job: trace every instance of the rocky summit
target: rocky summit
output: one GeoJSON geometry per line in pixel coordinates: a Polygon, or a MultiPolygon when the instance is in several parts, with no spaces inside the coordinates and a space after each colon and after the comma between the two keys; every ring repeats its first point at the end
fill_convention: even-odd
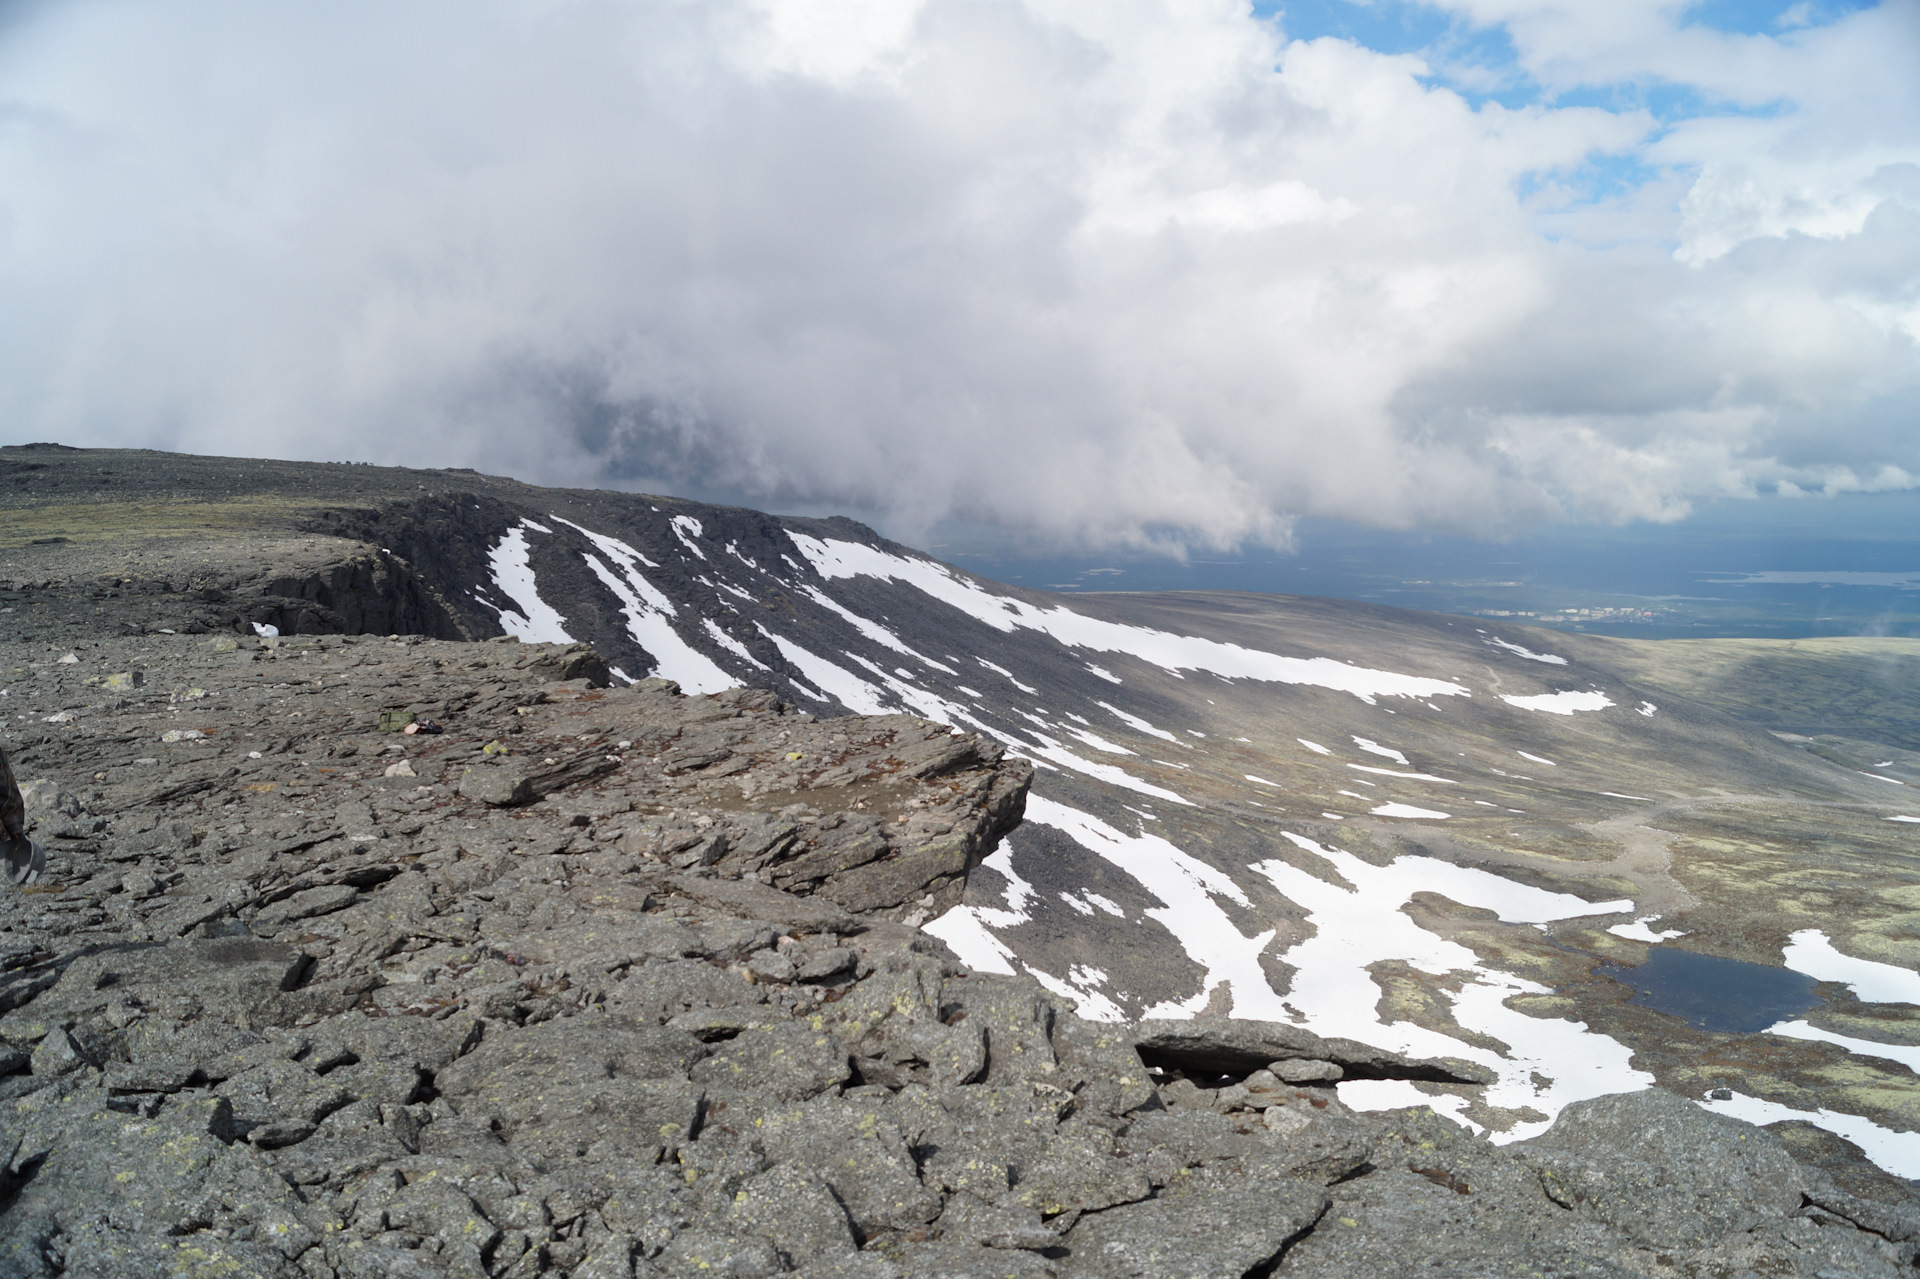
{"type": "Polygon", "coordinates": [[[970,873],[1020,819],[1033,769],[993,741],[911,715],[816,717],[758,689],[689,696],[664,679],[610,686],[606,663],[587,646],[336,636],[154,636],[0,643],[0,665],[49,712],[10,715],[6,744],[46,867],[35,882],[0,888],[1,1273],[10,1276],[463,1276],[950,1276],[1887,1276],[1912,1273],[1920,1222],[1907,1185],[1861,1164],[1843,1184],[1794,1158],[1774,1135],[1656,1089],[1575,1102],[1541,1136],[1497,1147],[1424,1106],[1356,1114],[1334,1090],[1342,1079],[1486,1082],[1473,1061],[1417,1058],[1285,1024],[1216,1018],[1095,1023],[1032,979],[971,971],[919,924],[961,899],[970,873]]]}

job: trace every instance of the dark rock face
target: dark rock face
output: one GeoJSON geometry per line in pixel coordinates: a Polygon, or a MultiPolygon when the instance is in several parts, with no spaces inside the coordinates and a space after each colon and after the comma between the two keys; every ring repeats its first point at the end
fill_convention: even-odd
{"type": "Polygon", "coordinates": [[[173,637],[92,656],[147,677],[64,722],[14,738],[28,817],[53,852],[42,883],[0,893],[1,1273],[8,1275],[513,1276],[1039,1276],[1845,1274],[1910,1274],[1908,1219],[1797,1164],[1772,1136],[1657,1092],[1583,1102],[1536,1142],[1499,1149],[1423,1109],[1356,1116],[1328,1086],[1344,1073],[1459,1080],[1466,1070],[1256,1022],[1090,1023],[1032,981],[971,973],[914,924],[958,899],[969,871],[1019,818],[1031,771],[990,743],[906,716],[816,720],[754,690],[688,699],[658,680],[616,690],[580,648],[334,639],[236,643],[173,637]],[[394,710],[440,722],[443,733],[374,731],[394,710]]]}

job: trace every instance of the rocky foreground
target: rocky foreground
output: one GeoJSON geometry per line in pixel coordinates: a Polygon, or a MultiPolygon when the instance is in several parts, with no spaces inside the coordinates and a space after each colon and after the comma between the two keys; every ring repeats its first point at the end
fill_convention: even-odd
{"type": "Polygon", "coordinates": [[[1031,770],[990,742],[909,717],[815,719],[757,691],[688,698],[661,680],[608,689],[605,666],[589,649],[344,637],[274,642],[161,636],[62,648],[0,643],[8,749],[50,860],[39,883],[0,890],[0,1274],[8,1276],[849,1276],[1895,1275],[1911,1273],[1920,1224],[1906,1186],[1863,1178],[1842,1190],[1771,1136],[1658,1091],[1579,1103],[1535,1141],[1496,1148],[1422,1108],[1359,1116],[1332,1088],[1341,1077],[1472,1078],[1471,1065],[1416,1061],[1275,1024],[1207,1021],[1096,1025],[1032,982],[969,972],[917,925],[960,898],[969,872],[1019,818],[1031,770]]]}

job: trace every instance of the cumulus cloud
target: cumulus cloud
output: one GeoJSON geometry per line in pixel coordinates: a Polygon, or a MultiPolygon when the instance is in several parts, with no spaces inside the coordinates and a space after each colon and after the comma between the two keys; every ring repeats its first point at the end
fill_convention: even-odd
{"type": "Polygon", "coordinates": [[[905,532],[943,518],[989,521],[1062,542],[1282,542],[1299,514],[1486,533],[1546,520],[1671,519],[1702,495],[1900,487],[1920,471],[1920,83],[1920,5],[1896,0],[1822,24],[1743,35],[1683,24],[1665,1],[1450,0],[1462,28],[1505,33],[1513,58],[1500,93],[1446,60],[1294,33],[1227,0],[434,0],[306,6],[194,0],[71,0],[15,10],[0,34],[0,411],[7,438],[487,468],[542,481],[692,489],[772,506],[853,509],[905,532]]]}

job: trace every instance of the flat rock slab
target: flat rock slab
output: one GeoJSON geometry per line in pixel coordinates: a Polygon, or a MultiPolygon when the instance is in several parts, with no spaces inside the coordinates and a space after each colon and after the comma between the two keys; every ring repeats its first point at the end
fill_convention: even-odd
{"type": "Polygon", "coordinates": [[[1492,1083],[1498,1075],[1479,1064],[1458,1059],[1418,1059],[1345,1039],[1320,1037],[1298,1026],[1248,1019],[1144,1019],[1133,1026],[1132,1042],[1146,1063],[1217,1074],[1243,1075],[1277,1062],[1294,1060],[1327,1062],[1338,1065],[1346,1078],[1391,1078],[1462,1083],[1492,1083]]]}
{"type": "Polygon", "coordinates": [[[1070,1279],[1208,1279],[1241,1275],[1274,1261],[1290,1241],[1315,1225],[1330,1202],[1322,1187],[1295,1181],[1269,1180],[1260,1176],[1200,1175],[1153,1201],[1129,1204],[1083,1217],[1066,1238],[1072,1254],[1064,1273],[1070,1279]]]}

